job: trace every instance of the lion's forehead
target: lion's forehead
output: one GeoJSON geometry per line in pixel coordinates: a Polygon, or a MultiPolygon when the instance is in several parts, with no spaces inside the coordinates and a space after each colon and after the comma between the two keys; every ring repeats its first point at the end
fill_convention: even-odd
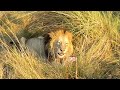
{"type": "Polygon", "coordinates": [[[59,39],[56,41],[64,43],[69,42],[69,41],[68,37],[65,36],[61,36],[57,38],[59,39]]]}

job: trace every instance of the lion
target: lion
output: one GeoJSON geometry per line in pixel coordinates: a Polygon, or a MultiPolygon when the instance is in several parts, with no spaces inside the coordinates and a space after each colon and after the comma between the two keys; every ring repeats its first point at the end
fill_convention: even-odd
{"type": "Polygon", "coordinates": [[[47,40],[45,44],[45,51],[49,61],[51,62],[53,61],[61,63],[65,63],[63,62],[68,59],[70,55],[71,56],[73,52],[73,50],[72,37],[73,37],[72,33],[68,31],[63,29],[58,29],[60,30],[53,31],[49,33],[45,36],[46,40],[47,40]]]}
{"type": "Polygon", "coordinates": [[[35,38],[37,37],[33,38],[31,38],[27,40],[25,37],[22,37],[20,40],[22,47],[33,54],[40,57],[41,58],[43,59],[41,60],[46,60],[47,58],[46,59],[47,56],[45,54],[45,50],[44,37],[40,36],[40,37],[35,38]]]}
{"type": "Polygon", "coordinates": [[[62,29],[57,29],[59,30],[49,32],[46,34],[42,36],[40,36],[36,38],[31,38],[27,40],[26,39],[25,37],[22,37],[21,40],[22,45],[28,49],[29,49],[30,53],[31,52],[37,53],[40,56],[45,60],[51,63],[54,61],[58,63],[62,63],[60,64],[64,63],[65,59],[66,60],[72,55],[73,51],[72,37],[73,37],[72,33],[69,32],[69,31],[62,29]]]}

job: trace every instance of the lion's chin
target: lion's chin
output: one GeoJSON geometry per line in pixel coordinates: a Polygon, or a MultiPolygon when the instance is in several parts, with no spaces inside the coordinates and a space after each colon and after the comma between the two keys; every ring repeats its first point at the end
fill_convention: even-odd
{"type": "Polygon", "coordinates": [[[60,58],[64,58],[65,54],[63,53],[57,53],[57,57],[60,58]]]}

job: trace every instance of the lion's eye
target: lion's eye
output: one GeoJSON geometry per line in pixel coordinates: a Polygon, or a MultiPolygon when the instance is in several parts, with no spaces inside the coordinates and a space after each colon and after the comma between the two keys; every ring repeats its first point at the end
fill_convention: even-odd
{"type": "Polygon", "coordinates": [[[65,44],[68,45],[68,43],[65,44]]]}
{"type": "Polygon", "coordinates": [[[60,45],[61,43],[59,40],[57,44],[60,45]]]}

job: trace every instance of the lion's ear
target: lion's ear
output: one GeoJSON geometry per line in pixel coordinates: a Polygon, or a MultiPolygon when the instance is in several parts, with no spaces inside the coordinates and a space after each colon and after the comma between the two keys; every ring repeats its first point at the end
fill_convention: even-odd
{"type": "Polygon", "coordinates": [[[50,36],[48,37],[53,38],[54,34],[55,33],[51,32],[47,34],[50,36]]]}
{"type": "Polygon", "coordinates": [[[72,41],[73,37],[72,33],[67,31],[66,30],[65,34],[69,39],[70,40],[72,41]]]}
{"type": "Polygon", "coordinates": [[[49,33],[45,34],[43,36],[45,40],[45,44],[46,44],[50,41],[51,37],[49,33]]]}

